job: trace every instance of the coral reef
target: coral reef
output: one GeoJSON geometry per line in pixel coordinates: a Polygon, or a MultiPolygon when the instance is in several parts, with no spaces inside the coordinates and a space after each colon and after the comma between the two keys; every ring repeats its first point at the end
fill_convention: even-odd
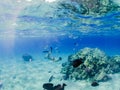
{"type": "Polygon", "coordinates": [[[94,15],[94,16],[98,15],[102,15],[112,11],[116,11],[120,10],[119,5],[118,5],[110,0],[69,0],[72,2],[64,2],[66,1],[61,2],[59,8],[60,10],[65,9],[63,10],[68,10],[68,12],[64,12],[63,14],[65,15],[69,15],[70,13],[74,13],[86,15],[94,15]]]}
{"type": "Polygon", "coordinates": [[[81,49],[80,51],[73,55],[68,56],[68,62],[67,62],[62,65],[63,67],[61,71],[64,75],[64,79],[81,80],[99,81],[106,81],[112,78],[108,76],[110,75],[108,74],[112,74],[115,73],[120,72],[120,56],[116,55],[118,56],[111,56],[113,57],[108,56],[102,51],[97,48],[83,48],[85,49],[81,49]],[[82,60],[83,64],[82,62],[79,66],[77,64],[77,67],[74,67],[73,64],[75,61],[76,60],[82,60]]]}

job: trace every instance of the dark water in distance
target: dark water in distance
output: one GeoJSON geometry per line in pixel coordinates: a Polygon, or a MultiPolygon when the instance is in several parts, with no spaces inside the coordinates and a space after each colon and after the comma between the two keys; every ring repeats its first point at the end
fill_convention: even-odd
{"type": "Polygon", "coordinates": [[[119,54],[120,56],[120,36],[83,36],[78,38],[72,39],[74,38],[70,38],[67,36],[62,36],[64,37],[59,36],[58,38],[57,36],[53,38],[47,37],[48,38],[34,37],[25,37],[17,38],[17,37],[13,39],[14,38],[0,38],[0,57],[4,57],[17,56],[21,56],[26,53],[28,53],[38,55],[43,55],[43,52],[41,51],[48,50],[50,49],[51,46],[53,48],[53,52],[58,54],[72,54],[76,52],[85,47],[96,48],[98,48],[105,52],[108,55],[114,55],[119,54]]]}

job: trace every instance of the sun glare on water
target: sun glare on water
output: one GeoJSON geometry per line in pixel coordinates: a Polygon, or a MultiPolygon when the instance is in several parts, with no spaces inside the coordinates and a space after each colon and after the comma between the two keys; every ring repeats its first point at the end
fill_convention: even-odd
{"type": "Polygon", "coordinates": [[[57,0],[44,0],[47,2],[55,2],[57,0]]]}
{"type": "Polygon", "coordinates": [[[114,2],[120,6],[120,0],[113,0],[113,2],[114,2]]]}

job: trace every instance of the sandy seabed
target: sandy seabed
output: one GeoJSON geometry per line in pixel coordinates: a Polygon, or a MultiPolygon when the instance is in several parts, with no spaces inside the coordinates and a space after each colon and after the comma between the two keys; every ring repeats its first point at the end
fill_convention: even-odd
{"type": "Polygon", "coordinates": [[[63,75],[59,72],[61,71],[61,67],[62,61],[58,62],[55,62],[47,60],[35,60],[32,62],[25,62],[22,60],[17,60],[17,58],[14,58],[14,61],[13,59],[9,60],[5,60],[5,61],[0,60],[0,80],[2,83],[3,84],[1,88],[0,86],[0,90],[43,90],[42,85],[49,82],[49,78],[53,75],[54,78],[52,79],[51,83],[53,83],[55,85],[65,83],[68,85],[65,88],[65,90],[120,90],[120,74],[116,74],[112,75],[111,74],[112,80],[105,82],[100,82],[98,87],[92,87],[90,82],[82,80],[80,81],[67,80],[63,80],[62,77],[63,75]]]}

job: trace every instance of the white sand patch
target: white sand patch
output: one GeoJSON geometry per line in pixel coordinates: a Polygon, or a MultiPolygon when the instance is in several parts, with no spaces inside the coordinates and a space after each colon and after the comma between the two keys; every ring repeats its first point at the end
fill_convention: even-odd
{"type": "Polygon", "coordinates": [[[110,76],[113,78],[113,79],[107,82],[100,82],[98,87],[92,87],[90,82],[85,81],[81,80],[82,81],[63,80],[62,78],[62,74],[60,73],[61,67],[61,62],[55,62],[44,60],[36,60],[32,62],[25,62],[21,61],[17,62],[16,60],[11,61],[11,62],[8,61],[4,62],[0,62],[0,81],[2,81],[3,85],[1,89],[0,90],[43,90],[42,86],[44,83],[48,83],[50,77],[53,75],[53,80],[51,81],[54,85],[66,83],[68,85],[65,88],[65,90],[119,90],[120,88],[120,74],[115,74],[110,76]]]}

